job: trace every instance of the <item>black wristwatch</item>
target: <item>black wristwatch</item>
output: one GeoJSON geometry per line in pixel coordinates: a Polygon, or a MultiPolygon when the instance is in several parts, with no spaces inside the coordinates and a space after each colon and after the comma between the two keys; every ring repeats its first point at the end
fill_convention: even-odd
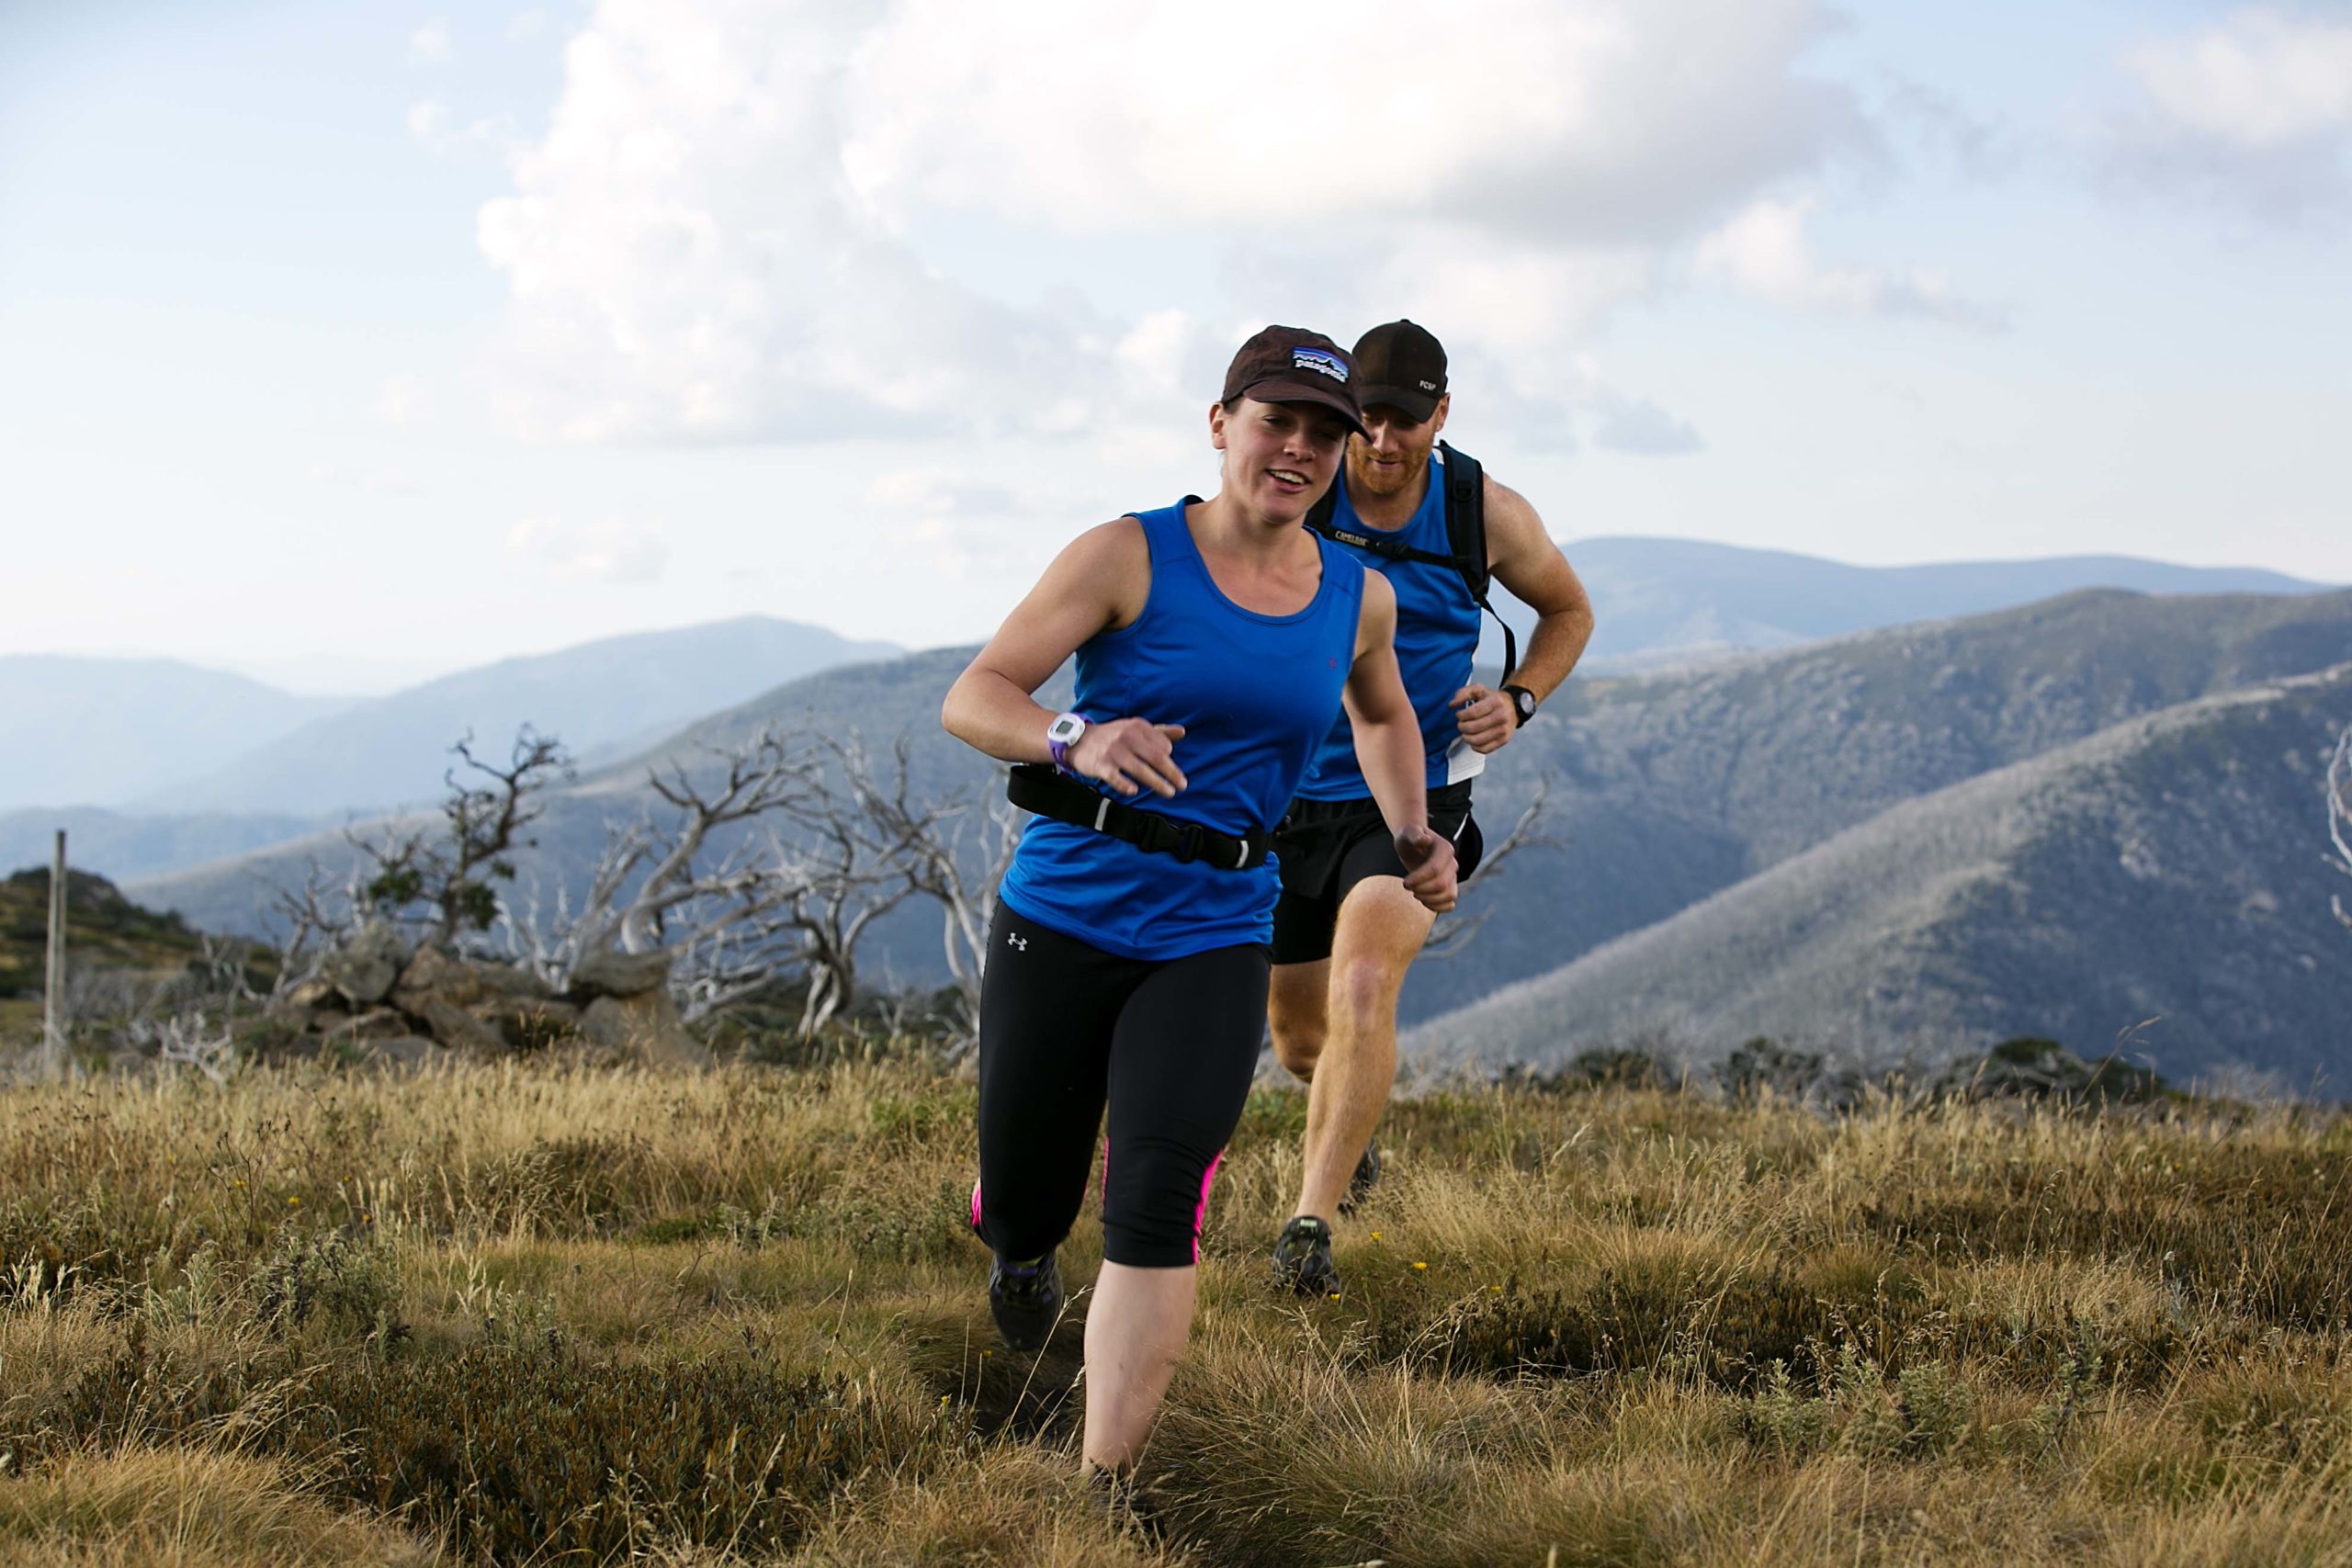
{"type": "Polygon", "coordinates": [[[1538,706],[1538,700],[1531,691],[1524,687],[1505,683],[1498,689],[1510,697],[1515,715],[1515,728],[1522,728],[1533,717],[1538,706]]]}

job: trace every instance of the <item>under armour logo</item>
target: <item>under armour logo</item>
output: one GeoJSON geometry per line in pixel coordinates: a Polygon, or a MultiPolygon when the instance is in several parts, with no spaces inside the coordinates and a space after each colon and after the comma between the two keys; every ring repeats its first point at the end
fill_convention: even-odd
{"type": "Polygon", "coordinates": [[[1027,938],[1018,933],[1008,933],[1008,943],[1016,950],[1025,951],[1029,944],[1027,938]]]}

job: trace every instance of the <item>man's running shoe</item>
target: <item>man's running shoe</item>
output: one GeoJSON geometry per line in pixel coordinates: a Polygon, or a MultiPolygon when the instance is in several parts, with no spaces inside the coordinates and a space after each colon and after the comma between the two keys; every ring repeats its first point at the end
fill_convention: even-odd
{"type": "Polygon", "coordinates": [[[1306,1296],[1338,1296],[1342,1286],[1332,1258],[1330,1227],[1324,1220],[1301,1214],[1286,1223],[1272,1250],[1272,1260],[1275,1281],[1306,1296]]]}
{"type": "Polygon", "coordinates": [[[1364,1200],[1378,1179],[1382,1167],[1380,1152],[1375,1139],[1369,1141],[1352,1173],[1345,1195],[1338,1206],[1342,1215],[1352,1214],[1364,1200]]]}
{"type": "Polygon", "coordinates": [[[1050,1254],[1025,1263],[1014,1263],[999,1255],[993,1258],[988,1290],[991,1315],[1005,1345],[1013,1351],[1033,1352],[1041,1349],[1048,1340],[1065,1303],[1055,1254],[1050,1254]]]}

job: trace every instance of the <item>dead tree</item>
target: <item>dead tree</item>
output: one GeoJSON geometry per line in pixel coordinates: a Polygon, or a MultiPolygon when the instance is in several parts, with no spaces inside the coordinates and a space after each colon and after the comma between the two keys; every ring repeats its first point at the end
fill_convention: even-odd
{"type": "Polygon", "coordinates": [[[944,954],[957,995],[956,1041],[950,1055],[968,1047],[978,1037],[980,990],[998,890],[1023,831],[1026,817],[1003,798],[994,778],[978,795],[978,808],[934,816],[922,829],[907,832],[907,874],[912,889],[942,906],[944,954]]]}
{"type": "Polygon", "coordinates": [[[424,942],[437,947],[453,948],[464,934],[488,932],[499,916],[500,903],[493,884],[514,879],[511,852],[536,844],[524,831],[544,810],[540,794],[548,783],[571,776],[571,761],[560,740],[525,727],[517,732],[505,767],[484,761],[472,754],[470,732],[451,748],[468,773],[454,765],[444,773],[448,794],[441,806],[447,834],[420,831],[395,834],[376,844],[353,837],[350,841],[375,864],[362,890],[366,904],[381,917],[397,921],[415,920],[407,911],[421,904],[432,911],[422,918],[424,942]]]}
{"type": "Polygon", "coordinates": [[[743,743],[708,754],[718,766],[700,782],[680,762],[654,772],[649,784],[676,816],[667,827],[647,819],[614,833],[577,906],[560,892],[551,912],[531,906],[505,913],[509,949],[557,984],[590,954],[608,951],[642,953],[666,945],[676,954],[670,983],[684,1017],[691,1022],[797,972],[807,984],[799,1029],[812,1034],[857,999],[856,948],[875,921],[922,889],[908,873],[913,845],[937,830],[945,810],[911,798],[907,743],[897,745],[887,775],[854,738],[800,739],[765,728],[743,743]],[[757,822],[763,831],[741,833],[714,864],[720,832],[757,822]]]}
{"type": "Polygon", "coordinates": [[[367,904],[366,883],[356,865],[337,890],[324,867],[314,854],[307,859],[303,882],[295,886],[276,885],[269,889],[270,908],[279,929],[276,937],[277,966],[270,992],[263,1000],[264,1009],[277,1009],[296,987],[316,976],[324,956],[350,934],[367,904]]]}
{"type": "MultiPolygon", "coordinates": [[[[2338,739],[2326,775],[2329,836],[2335,858],[2328,863],[2348,875],[2352,875],[2352,727],[2347,727],[2338,739]]],[[[2331,897],[2331,908],[2337,920],[2352,931],[2352,911],[2347,911],[2341,894],[2331,897]]]]}

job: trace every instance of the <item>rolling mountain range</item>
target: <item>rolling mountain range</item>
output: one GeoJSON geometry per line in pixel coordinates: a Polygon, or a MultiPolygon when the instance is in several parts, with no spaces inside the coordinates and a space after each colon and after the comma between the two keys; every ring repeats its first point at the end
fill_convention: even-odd
{"type": "Polygon", "coordinates": [[[1599,626],[1586,662],[1594,672],[1662,667],[1746,651],[1774,649],[1878,627],[1982,614],[2087,588],[2113,588],[2146,593],[2298,593],[2324,586],[2261,570],[2188,567],[2132,558],[2108,556],[1941,563],[1905,567],[1860,567],[1788,552],[1753,549],[1689,539],[1600,536],[1577,540],[1564,547],[1595,602],[1599,626]]]}
{"type": "Polygon", "coordinates": [[[2352,717],[2352,662],[2322,672],[2196,700],[2119,723],[2086,739],[1898,804],[1670,917],[1420,1026],[1405,1047],[1425,1068],[1462,1063],[1562,1062],[1582,1048],[1653,1043],[1708,1059],[1758,1033],[1863,1061],[1909,1055],[1928,1059],[2025,1033],[2058,1038],[2095,1056],[2117,1046],[2176,1077],[2259,1071],[2294,1089],[2340,1095],[2352,1065],[2352,942],[2328,916],[2329,896],[2343,885],[2322,860],[2322,777],[2335,736],[2352,717]]]}
{"type": "MultiPolygon", "coordinates": [[[[2314,899],[2324,746],[2352,711],[2340,667],[2352,663],[2352,594],[2153,596],[2101,590],[1967,619],[1907,626],[1675,673],[1573,682],[1493,763],[1478,795],[1491,839],[1550,777],[1544,834],[1467,900],[1484,922],[1458,956],[1418,965],[1406,994],[1414,1050],[1425,1060],[1544,1058],[1632,1033],[1677,1036],[1694,1048],[1777,1029],[1882,1055],[1913,1036],[1932,1044],[2040,1032],[2096,1053],[2125,1027],[2162,1011],[2144,1045],[2175,1071],[2238,1064],[2291,1075],[2352,1072],[2352,968],[2322,893],[2314,899]],[[2204,839],[2247,866],[2205,898],[2185,848],[2204,839]],[[1568,974],[1615,977],[1584,1011],[1568,974]],[[2129,853],[2160,868],[2158,880],[2108,872],[2129,853]],[[2001,922],[2041,937],[2000,945],[2001,922]],[[2243,1007],[2250,984],[2271,1000],[2243,1007]]],[[[917,791],[986,795],[995,770],[937,729],[937,703],[968,652],[951,649],[826,671],[767,693],[552,794],[526,879],[583,876],[611,821],[650,810],[649,766],[710,767],[707,752],[766,726],[884,742],[905,734],[917,791]]],[[[212,929],[252,929],[261,915],[260,887],[349,851],[332,835],[137,886],[133,895],[212,929]]],[[[927,984],[940,976],[937,917],[911,907],[875,931],[867,971],[927,984]]]]}
{"type": "Polygon", "coordinates": [[[0,813],[27,807],[119,806],[232,761],[238,755],[350,705],[347,699],[295,695],[240,676],[167,660],[85,658],[51,655],[0,655],[0,813]]]}
{"type": "MultiPolygon", "coordinates": [[[[466,732],[501,748],[522,722],[560,736],[586,764],[625,758],[706,715],[817,668],[897,652],[887,644],[850,642],[812,627],[757,618],[609,639],[461,672],[376,700],[294,698],[234,676],[149,661],[0,659],[0,863],[15,863],[74,815],[77,861],[121,880],[163,874],[440,793],[449,744],[466,732]],[[110,816],[71,812],[74,806],[112,807],[110,816]]],[[[2180,567],[2120,557],[1867,569],[1802,556],[1676,539],[1595,537],[1568,546],[1600,606],[1600,633],[1585,665],[1588,675],[1663,669],[1913,620],[1998,609],[2078,586],[2103,585],[2153,592],[2302,592],[2314,586],[2271,572],[2180,567]]],[[[1501,593],[1497,604],[1524,629],[1529,613],[1501,593]]]]}
{"type": "Polygon", "coordinates": [[[328,715],[257,748],[224,769],[190,780],[142,804],[176,810],[308,813],[376,809],[434,799],[441,793],[452,742],[469,732],[498,757],[523,724],[559,737],[582,760],[636,749],[700,715],[819,669],[900,652],[893,644],[852,642],[822,628],[764,617],[745,617],[702,626],[602,639],[550,654],[513,659],[451,675],[328,715]]]}

